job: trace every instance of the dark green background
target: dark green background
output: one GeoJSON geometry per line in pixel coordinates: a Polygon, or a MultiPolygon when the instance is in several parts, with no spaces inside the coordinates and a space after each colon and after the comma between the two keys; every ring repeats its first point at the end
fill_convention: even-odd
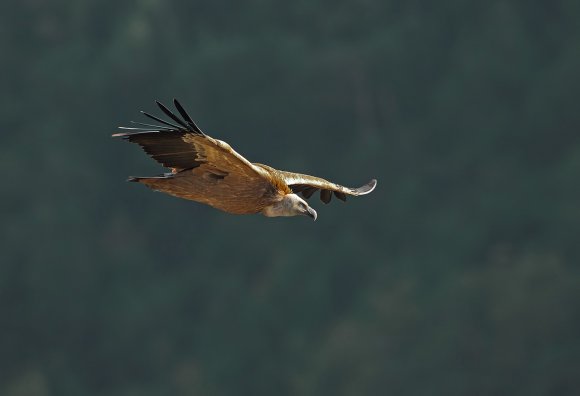
{"type": "Polygon", "coordinates": [[[0,157],[1,181],[0,348],[0,394],[6,396],[59,395],[580,395],[580,4],[577,0],[541,1],[430,2],[409,0],[321,1],[70,1],[25,0],[0,4],[0,157]],[[155,111],[154,98],[167,102],[177,96],[208,135],[227,141],[248,159],[282,169],[315,174],[352,187],[377,177],[379,184],[373,195],[327,205],[312,199],[320,220],[230,215],[123,182],[127,175],[154,175],[163,170],[135,146],[110,137],[116,126],[141,119],[138,110],[155,111]]]}

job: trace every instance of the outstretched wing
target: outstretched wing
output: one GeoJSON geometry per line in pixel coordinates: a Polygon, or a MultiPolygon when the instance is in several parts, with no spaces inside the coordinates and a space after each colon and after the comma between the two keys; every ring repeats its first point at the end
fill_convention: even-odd
{"type": "Polygon", "coordinates": [[[232,172],[249,177],[268,178],[267,172],[255,166],[231,148],[227,143],[213,138],[202,132],[185,111],[178,101],[174,99],[174,104],[182,118],[178,117],[162,104],[156,101],[161,110],[175,123],[166,121],[145,112],[142,114],[164,125],[157,125],[132,122],[142,126],[133,128],[119,127],[127,132],[114,134],[113,137],[121,137],[131,142],[139,144],[145,152],[165,167],[172,168],[174,173],[204,165],[208,167],[227,172],[232,172]]]}
{"type": "Polygon", "coordinates": [[[173,101],[182,118],[178,117],[158,101],[158,107],[174,122],[166,121],[144,112],[146,116],[164,125],[158,125],[138,123],[143,127],[135,128],[121,128],[127,131],[113,135],[140,145],[146,153],[165,167],[172,168],[172,172],[156,178],[130,178],[129,180],[142,182],[152,188],[178,197],[198,201],[231,213],[257,213],[277,199],[279,193],[291,191],[286,185],[275,180],[267,170],[254,165],[232,149],[227,143],[213,138],[203,133],[185,111],[178,101],[173,101]]]}
{"type": "Polygon", "coordinates": [[[376,186],[377,182],[374,178],[363,186],[356,188],[351,188],[336,184],[324,179],[308,175],[282,171],[277,171],[279,176],[283,178],[287,185],[291,188],[294,193],[301,193],[304,198],[308,199],[318,190],[320,190],[320,199],[326,204],[330,202],[333,194],[340,200],[345,201],[347,195],[357,196],[367,194],[373,191],[376,186]]]}

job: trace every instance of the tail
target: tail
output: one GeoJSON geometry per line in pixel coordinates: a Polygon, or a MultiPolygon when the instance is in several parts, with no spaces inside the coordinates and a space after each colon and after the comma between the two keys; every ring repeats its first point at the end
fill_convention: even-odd
{"type": "Polygon", "coordinates": [[[126,180],[130,182],[136,182],[156,191],[162,192],[173,196],[186,199],[195,200],[200,194],[192,190],[192,185],[188,182],[187,178],[177,177],[173,173],[150,177],[141,177],[131,176],[126,180]]]}

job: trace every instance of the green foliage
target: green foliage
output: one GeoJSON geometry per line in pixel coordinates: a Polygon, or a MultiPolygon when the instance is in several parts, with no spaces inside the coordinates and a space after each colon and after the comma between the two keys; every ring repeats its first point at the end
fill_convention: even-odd
{"type": "Polygon", "coordinates": [[[580,226],[580,114],[578,107],[580,87],[580,8],[578,1],[469,3],[450,0],[431,4],[413,1],[315,2],[218,1],[204,2],[131,1],[25,2],[0,6],[0,83],[2,87],[0,164],[5,171],[0,202],[2,209],[0,281],[0,395],[366,395],[483,394],[544,395],[580,393],[580,327],[580,226]],[[228,142],[251,161],[318,175],[352,186],[376,176],[380,184],[372,195],[326,206],[314,200],[319,221],[230,215],[124,183],[127,174],[157,174],[161,169],[135,147],[110,138],[116,127],[139,117],[138,110],[154,110],[153,99],[179,98],[206,132],[228,142]]]}

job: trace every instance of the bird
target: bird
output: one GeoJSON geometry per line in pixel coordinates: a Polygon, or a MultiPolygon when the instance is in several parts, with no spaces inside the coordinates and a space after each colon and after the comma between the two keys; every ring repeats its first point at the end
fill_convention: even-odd
{"type": "Polygon", "coordinates": [[[347,196],[358,196],[367,194],[373,191],[378,183],[374,178],[359,188],[349,188],[318,177],[297,173],[278,170],[263,164],[250,162],[235,151],[228,143],[211,137],[203,132],[196,124],[178,101],[174,98],[173,103],[181,118],[158,101],[154,102],[170,120],[166,120],[142,111],[140,113],[160,124],[153,124],[130,121],[138,127],[118,127],[124,131],[111,135],[137,144],[151,157],[170,171],[154,177],[129,177],[127,181],[139,183],[158,191],[177,197],[202,203],[231,214],[262,214],[267,217],[292,216],[302,215],[317,220],[317,212],[306,202],[316,191],[320,190],[320,200],[327,205],[333,196],[342,201],[346,201],[347,196]]]}

